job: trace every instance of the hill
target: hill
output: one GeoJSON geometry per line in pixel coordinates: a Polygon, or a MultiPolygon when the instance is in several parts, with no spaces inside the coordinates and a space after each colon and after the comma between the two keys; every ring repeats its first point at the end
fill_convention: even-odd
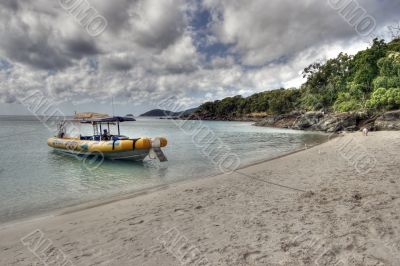
{"type": "Polygon", "coordinates": [[[173,112],[168,110],[164,110],[158,109],[151,110],[139,116],[144,117],[175,117],[185,115],[189,115],[196,111],[197,109],[198,108],[193,108],[180,112],[173,112]]]}
{"type": "Polygon", "coordinates": [[[159,117],[170,116],[174,116],[175,113],[167,110],[155,109],[154,109],[140,115],[142,117],[159,117]]]}
{"type": "Polygon", "coordinates": [[[198,107],[194,108],[193,108],[186,110],[185,111],[176,113],[177,115],[175,116],[185,116],[190,115],[197,111],[198,107]]]}

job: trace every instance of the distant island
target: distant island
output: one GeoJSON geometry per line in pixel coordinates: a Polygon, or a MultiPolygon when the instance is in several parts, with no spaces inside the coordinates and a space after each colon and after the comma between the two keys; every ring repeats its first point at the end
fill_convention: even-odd
{"type": "Polygon", "coordinates": [[[160,117],[171,116],[175,116],[176,113],[175,113],[171,111],[158,109],[154,109],[140,115],[142,117],[160,117]]]}
{"type": "Polygon", "coordinates": [[[194,108],[179,112],[174,112],[167,110],[157,109],[151,110],[145,113],[140,115],[140,117],[178,117],[190,115],[194,113],[197,109],[198,108],[194,108]]]}

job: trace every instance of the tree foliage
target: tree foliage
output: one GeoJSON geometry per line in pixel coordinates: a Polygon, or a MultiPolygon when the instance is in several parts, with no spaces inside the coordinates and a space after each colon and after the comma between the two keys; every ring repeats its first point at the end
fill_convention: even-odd
{"type": "Polygon", "coordinates": [[[229,97],[219,101],[205,103],[198,109],[199,113],[215,116],[239,116],[252,113],[285,114],[294,111],[311,111],[322,110],[327,112],[334,111],[344,112],[370,109],[377,110],[391,110],[400,107],[400,38],[387,43],[383,40],[374,39],[371,46],[353,56],[341,53],[335,58],[327,60],[325,63],[319,62],[312,64],[304,69],[303,76],[306,80],[300,88],[280,89],[258,93],[246,98],[241,96],[229,97]]]}
{"type": "Polygon", "coordinates": [[[372,96],[370,100],[368,100],[367,105],[371,108],[377,109],[380,110],[392,110],[400,108],[400,88],[391,88],[387,89],[383,88],[379,88],[373,92],[372,96]]]}

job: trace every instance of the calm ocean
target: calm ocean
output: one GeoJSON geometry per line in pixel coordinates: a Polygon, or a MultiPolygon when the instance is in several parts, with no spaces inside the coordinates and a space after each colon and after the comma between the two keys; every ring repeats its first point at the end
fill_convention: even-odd
{"type": "MultiPolygon", "coordinates": [[[[46,213],[65,207],[87,202],[93,200],[104,199],[122,194],[188,179],[199,178],[220,173],[209,157],[205,157],[190,135],[186,135],[173,121],[147,118],[141,118],[136,122],[122,124],[122,134],[134,137],[149,136],[147,137],[165,136],[169,141],[169,146],[163,150],[170,161],[162,164],[156,161],[146,160],[142,163],[116,162],[104,161],[98,168],[89,170],[81,160],[53,152],[47,145],[47,138],[53,135],[43,124],[32,117],[12,117],[0,116],[0,223],[21,219],[46,213]]],[[[327,135],[298,131],[255,127],[249,122],[207,122],[197,122],[213,131],[231,151],[239,156],[242,166],[262,160],[279,156],[304,147],[320,143],[327,139],[327,135]]],[[[90,127],[82,127],[82,131],[91,132],[90,127]]]]}

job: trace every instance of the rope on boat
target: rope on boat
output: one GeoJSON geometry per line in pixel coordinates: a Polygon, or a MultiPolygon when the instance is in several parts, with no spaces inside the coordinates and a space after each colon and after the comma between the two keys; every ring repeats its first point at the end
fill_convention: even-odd
{"type": "Polygon", "coordinates": [[[132,139],[133,143],[133,145],[132,149],[135,150],[136,149],[135,145],[138,140],[140,140],[140,138],[136,139],[132,139]]]}
{"type": "Polygon", "coordinates": [[[243,173],[236,170],[237,171],[233,171],[238,174],[246,177],[249,178],[262,182],[272,185],[284,188],[291,190],[293,190],[299,192],[307,192],[307,191],[300,189],[283,185],[276,183],[264,180],[260,178],[243,173]]]}

